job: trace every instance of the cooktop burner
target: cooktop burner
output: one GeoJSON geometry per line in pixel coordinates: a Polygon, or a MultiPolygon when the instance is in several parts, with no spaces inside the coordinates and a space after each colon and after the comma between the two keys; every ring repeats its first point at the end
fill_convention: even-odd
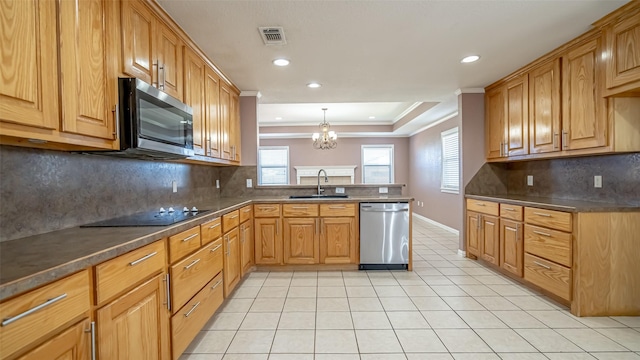
{"type": "Polygon", "coordinates": [[[170,225],[184,221],[194,217],[199,214],[205,213],[210,210],[199,210],[194,207],[190,210],[186,207],[181,211],[174,211],[172,207],[167,210],[161,208],[160,211],[155,211],[143,212],[106,220],[88,224],[82,225],[79,227],[131,227],[154,226],[165,226],[170,225]]]}

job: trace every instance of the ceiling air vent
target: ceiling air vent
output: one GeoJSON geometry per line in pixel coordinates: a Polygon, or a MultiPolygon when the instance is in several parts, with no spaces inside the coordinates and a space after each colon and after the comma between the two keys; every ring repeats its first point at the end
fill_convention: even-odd
{"type": "Polygon", "coordinates": [[[286,45],[286,40],[283,28],[281,27],[259,27],[260,34],[265,45],[286,45]]]}

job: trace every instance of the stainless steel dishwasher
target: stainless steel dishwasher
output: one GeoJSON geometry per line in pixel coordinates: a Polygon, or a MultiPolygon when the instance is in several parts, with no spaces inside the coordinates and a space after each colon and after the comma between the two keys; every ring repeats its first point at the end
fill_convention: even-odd
{"type": "Polygon", "coordinates": [[[409,203],[397,202],[395,203],[360,203],[360,270],[375,269],[407,269],[409,257],[409,203]]]}

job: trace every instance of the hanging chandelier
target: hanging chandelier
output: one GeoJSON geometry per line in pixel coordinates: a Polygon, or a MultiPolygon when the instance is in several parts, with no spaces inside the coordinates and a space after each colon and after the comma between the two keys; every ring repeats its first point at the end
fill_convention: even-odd
{"type": "Polygon", "coordinates": [[[320,130],[321,128],[321,133],[313,133],[312,137],[313,143],[313,148],[322,150],[329,149],[333,149],[337,147],[337,135],[335,131],[329,131],[330,125],[326,120],[326,112],[327,108],[322,108],[324,115],[323,122],[319,124],[320,130]]]}

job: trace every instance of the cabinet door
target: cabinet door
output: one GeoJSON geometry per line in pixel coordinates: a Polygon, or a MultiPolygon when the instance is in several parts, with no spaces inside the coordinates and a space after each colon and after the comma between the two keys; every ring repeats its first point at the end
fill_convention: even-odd
{"type": "Polygon", "coordinates": [[[487,159],[499,158],[504,156],[504,135],[507,111],[506,106],[507,103],[506,86],[500,86],[490,90],[486,93],[485,98],[486,109],[485,110],[485,137],[486,155],[487,159]]]}
{"type": "Polygon", "coordinates": [[[492,264],[499,265],[500,256],[499,227],[499,218],[494,216],[486,215],[482,215],[481,222],[481,230],[480,239],[482,244],[481,253],[481,257],[492,264]]]}
{"type": "Polygon", "coordinates": [[[241,234],[241,276],[244,276],[250,270],[253,265],[254,260],[254,247],[253,230],[252,221],[250,220],[243,223],[240,228],[241,234]]]}
{"type": "Polygon", "coordinates": [[[138,78],[150,84],[154,84],[156,80],[153,67],[154,61],[154,48],[155,25],[156,19],[148,7],[140,1],[136,0],[121,1],[122,9],[122,27],[121,31],[122,41],[123,71],[127,75],[138,78]]]}
{"type": "Polygon", "coordinates": [[[59,129],[58,88],[58,74],[56,30],[56,2],[47,0],[0,0],[0,29],[2,60],[2,76],[0,76],[0,120],[47,129],[59,129]]]}
{"type": "Polygon", "coordinates": [[[227,297],[238,283],[241,275],[240,262],[240,237],[238,228],[235,228],[223,236],[224,266],[223,270],[224,278],[224,290],[225,298],[227,297]]]}
{"type": "Polygon", "coordinates": [[[284,234],[284,264],[315,264],[319,263],[318,218],[286,218],[283,220],[284,234]]]}
{"type": "Polygon", "coordinates": [[[606,85],[608,89],[624,85],[636,85],[631,88],[637,88],[640,84],[640,12],[636,11],[634,15],[630,16],[625,19],[614,24],[605,29],[606,52],[609,56],[606,61],[606,85]]]}
{"type": "Polygon", "coordinates": [[[221,138],[219,134],[220,132],[220,80],[216,73],[211,68],[207,66],[205,72],[205,129],[206,133],[205,137],[206,155],[212,157],[221,158],[220,146],[221,138]]]}
{"type": "Polygon", "coordinates": [[[109,70],[108,61],[107,26],[111,26],[106,13],[107,3],[101,0],[88,0],[86,1],[60,1],[59,13],[60,39],[61,95],[63,107],[62,116],[62,131],[107,139],[115,139],[115,115],[113,110],[117,100],[117,78],[109,70]]]}
{"type": "Polygon", "coordinates": [[[231,160],[239,162],[240,160],[240,127],[239,104],[239,95],[233,91],[230,98],[229,117],[230,121],[229,130],[229,137],[231,154],[230,156],[231,160]]]}
{"type": "Polygon", "coordinates": [[[480,256],[481,252],[481,244],[479,236],[480,232],[480,221],[481,215],[477,213],[473,212],[467,211],[466,220],[467,249],[467,253],[476,256],[480,256]]]}
{"type": "Polygon", "coordinates": [[[524,253],[522,223],[510,220],[500,219],[500,267],[520,277],[523,277],[523,259],[524,253]]]}
{"type": "Polygon", "coordinates": [[[257,218],[254,220],[255,234],[254,242],[255,240],[255,264],[281,264],[283,259],[282,250],[283,252],[282,235],[280,227],[280,218],[257,218]]]}
{"type": "Polygon", "coordinates": [[[169,333],[168,318],[169,314],[166,304],[165,274],[159,274],[131,291],[100,309],[96,311],[97,321],[97,343],[99,359],[169,359],[169,333]]]}
{"type": "Polygon", "coordinates": [[[184,80],[185,85],[184,90],[184,103],[193,108],[193,142],[194,150],[197,155],[204,155],[204,150],[205,128],[203,121],[204,109],[204,93],[205,65],[201,58],[190,49],[184,46],[184,63],[185,67],[184,80]]]}
{"type": "Polygon", "coordinates": [[[86,360],[90,359],[90,329],[91,325],[89,320],[85,320],[66,330],[60,334],[52,338],[43,344],[19,358],[19,360],[39,360],[43,359],[60,360],[86,360]]]}
{"type": "Polygon", "coordinates": [[[600,39],[596,38],[569,51],[563,58],[563,92],[562,96],[563,116],[562,123],[563,131],[562,146],[563,150],[570,150],[607,146],[607,132],[606,99],[601,97],[596,83],[598,78],[597,70],[599,66],[600,39]]]}
{"type": "Polygon", "coordinates": [[[528,138],[528,103],[529,99],[528,90],[528,75],[524,74],[508,82],[506,86],[507,104],[507,121],[505,124],[504,140],[505,138],[505,153],[502,155],[509,156],[524,155],[529,153],[528,138]]]}
{"type": "Polygon", "coordinates": [[[183,99],[183,65],[182,61],[183,51],[183,44],[181,39],[163,23],[156,22],[157,42],[156,50],[157,68],[157,81],[159,89],[182,101],[183,99]]]}
{"type": "Polygon", "coordinates": [[[357,263],[358,260],[356,252],[356,246],[355,219],[351,217],[343,217],[341,218],[320,218],[320,263],[325,264],[344,264],[357,263]]]}
{"type": "Polygon", "coordinates": [[[220,102],[219,106],[220,126],[219,131],[221,154],[221,158],[226,159],[231,159],[232,152],[231,149],[230,131],[231,122],[230,118],[231,96],[231,90],[225,83],[221,82],[220,87],[220,102]]]}
{"type": "Polygon", "coordinates": [[[559,58],[543,64],[530,71],[529,76],[529,117],[530,153],[545,153],[549,152],[560,151],[560,136],[561,126],[560,109],[561,105],[560,90],[561,86],[560,71],[560,60],[559,58]]]}

